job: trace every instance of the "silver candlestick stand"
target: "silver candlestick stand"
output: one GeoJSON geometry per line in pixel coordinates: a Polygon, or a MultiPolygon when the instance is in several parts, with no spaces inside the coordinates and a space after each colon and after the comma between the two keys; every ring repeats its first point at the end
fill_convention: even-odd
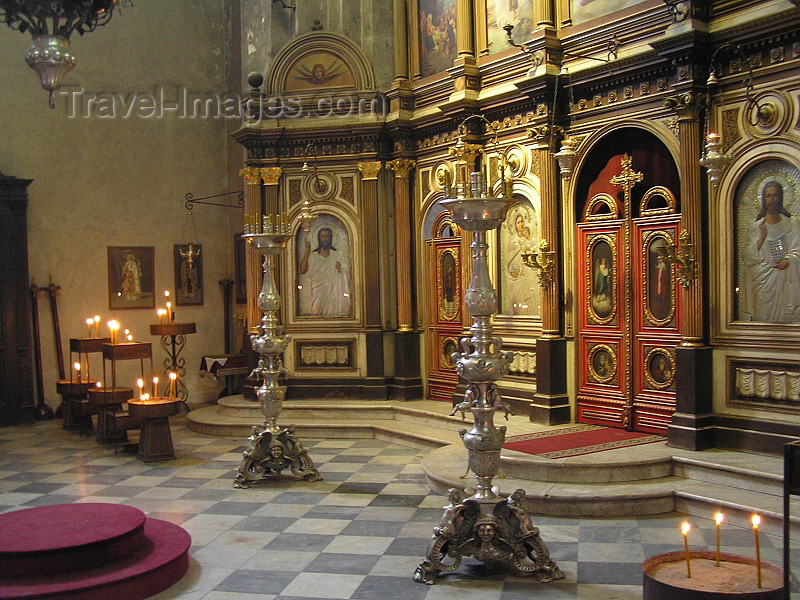
{"type": "Polygon", "coordinates": [[[256,392],[265,420],[263,431],[254,426],[233,484],[234,488],[249,488],[253,482],[275,475],[286,469],[290,469],[293,475],[306,481],[316,481],[322,479],[292,427],[281,428],[277,423],[287,388],[279,384],[279,376],[285,373],[281,356],[291,340],[279,323],[277,314],[281,306],[281,299],[275,283],[272,259],[282,253],[291,237],[289,233],[251,233],[243,236],[251,246],[259,250],[263,256],[263,281],[258,303],[264,314],[257,334],[250,335],[252,347],[259,355],[258,365],[250,375],[262,381],[256,392]]]}
{"type": "Polygon", "coordinates": [[[455,489],[449,491],[450,504],[446,507],[440,525],[434,528],[433,537],[427,554],[415,572],[414,580],[432,585],[439,574],[453,571],[459,567],[463,556],[473,556],[492,568],[504,568],[516,575],[531,577],[545,583],[565,576],[551,559],[537,528],[532,525],[524,507],[525,491],[520,488],[507,498],[500,497],[492,487],[492,480],[499,468],[500,452],[505,440],[506,426],[497,428],[493,421],[495,411],[502,410],[508,415],[510,411],[502,398],[496,382],[507,374],[514,353],[501,351],[502,339],[492,336],[491,319],[497,308],[496,295],[490,279],[487,257],[487,232],[500,226],[512,201],[508,198],[483,197],[480,173],[471,173],[471,189],[460,183],[457,198],[442,200],[441,204],[452,212],[455,222],[464,229],[473,232],[471,282],[465,296],[465,307],[473,318],[472,335],[461,339],[461,350],[451,355],[458,373],[468,384],[463,401],[452,412],[471,410],[475,422],[470,430],[461,430],[461,436],[468,451],[469,468],[476,474],[477,488],[474,493],[455,489]]]}

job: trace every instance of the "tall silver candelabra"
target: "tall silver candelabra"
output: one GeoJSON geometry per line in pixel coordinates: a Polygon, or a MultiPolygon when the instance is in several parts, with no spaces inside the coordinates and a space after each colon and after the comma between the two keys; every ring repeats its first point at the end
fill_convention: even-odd
{"type": "Polygon", "coordinates": [[[279,377],[286,372],[281,357],[291,338],[284,333],[278,319],[278,312],[281,306],[281,299],[275,283],[272,259],[284,251],[291,235],[284,233],[251,233],[243,236],[251,246],[259,250],[263,256],[263,281],[258,303],[264,314],[257,334],[250,335],[252,347],[259,355],[258,365],[251,374],[262,382],[255,392],[266,420],[262,431],[254,426],[234,483],[234,488],[248,488],[254,482],[290,468],[292,474],[307,481],[316,481],[322,479],[294,431],[294,427],[281,428],[277,423],[287,388],[279,383],[279,377]]]}
{"type": "Polygon", "coordinates": [[[469,468],[476,474],[477,488],[473,494],[465,499],[462,490],[449,490],[450,505],[446,507],[441,523],[435,528],[428,553],[415,572],[414,580],[421,583],[433,584],[438,574],[457,570],[463,556],[474,556],[489,566],[505,568],[517,575],[530,576],[542,581],[564,578],[563,574],[551,559],[537,528],[532,525],[524,507],[525,491],[520,488],[507,498],[500,497],[492,487],[492,480],[499,468],[500,452],[505,440],[506,426],[497,428],[493,421],[496,410],[503,410],[507,416],[510,411],[502,398],[496,382],[508,372],[514,353],[502,351],[502,339],[492,335],[491,319],[497,308],[496,294],[490,278],[487,257],[487,232],[500,226],[511,202],[509,198],[481,197],[480,173],[472,173],[472,196],[466,197],[466,186],[461,186],[457,198],[440,201],[442,205],[451,211],[456,222],[463,229],[473,232],[471,281],[465,297],[465,307],[472,317],[471,336],[461,339],[461,351],[454,352],[451,356],[458,373],[468,383],[463,401],[452,412],[471,410],[474,421],[472,428],[460,432],[468,453],[469,468]]]}

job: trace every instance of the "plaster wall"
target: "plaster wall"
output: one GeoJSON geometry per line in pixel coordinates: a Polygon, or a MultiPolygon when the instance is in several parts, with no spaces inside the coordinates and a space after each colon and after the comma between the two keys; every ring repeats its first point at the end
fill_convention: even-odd
{"type": "MultiPolygon", "coordinates": [[[[33,181],[29,188],[28,229],[30,277],[40,286],[51,280],[62,289],[58,294],[64,360],[69,370],[69,338],[86,336],[85,318],[98,313],[102,318],[101,333],[106,334],[105,322],[114,317],[133,332],[136,341],[152,342],[156,374],[162,377],[162,362],[166,356],[157,337],[149,335],[149,324],[157,321],[154,309],[110,311],[108,297],[107,246],[154,246],[156,304],[163,304],[163,289],[174,290],[172,245],[186,242],[184,197],[187,192],[200,197],[243,188],[237,173],[242,161],[240,149],[228,136],[241,125],[237,119],[180,117],[179,112],[166,110],[160,115],[134,109],[128,117],[121,108],[88,112],[88,99],[103,91],[128,99],[153,94],[174,103],[184,90],[213,97],[239,85],[239,16],[225,0],[183,0],[179,2],[136,0],[135,6],[116,12],[109,24],[83,36],[73,35],[71,43],[78,65],[65,79],[63,92],[83,91],[83,102],[76,102],[78,95],[58,95],[55,109],[48,108],[47,95],[23,57],[31,36],[0,27],[0,172],[33,181]]],[[[203,246],[204,305],[176,308],[176,321],[197,323],[198,334],[189,336],[184,353],[191,404],[214,398],[222,383],[198,376],[201,355],[224,351],[222,296],[218,280],[233,276],[233,235],[242,222],[242,211],[195,205],[196,242],[203,246]]],[[[53,409],[61,403],[56,391],[57,363],[49,306],[42,297],[39,310],[45,399],[53,409]]],[[[134,386],[139,364],[135,369],[125,368],[118,373],[118,385],[134,386]]],[[[94,357],[91,376],[102,375],[101,359],[94,357]]]]}
{"type": "Polygon", "coordinates": [[[241,0],[242,58],[242,90],[247,90],[246,77],[249,72],[256,71],[266,75],[279,51],[296,36],[308,33],[316,26],[321,26],[323,30],[338,33],[348,37],[359,46],[373,67],[378,90],[386,91],[394,78],[393,45],[393,3],[388,0],[306,0],[286,3],[298,5],[295,9],[282,8],[280,2],[274,3],[270,0],[241,0]]]}

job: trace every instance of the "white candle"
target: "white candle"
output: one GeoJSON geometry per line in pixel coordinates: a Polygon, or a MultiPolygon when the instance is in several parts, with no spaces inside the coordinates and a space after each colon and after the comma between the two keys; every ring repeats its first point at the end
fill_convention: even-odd
{"type": "Polygon", "coordinates": [[[100,316],[96,314],[93,318],[95,325],[95,337],[100,337],[99,330],[100,316]]]}
{"type": "Polygon", "coordinates": [[[153,397],[158,396],[158,386],[159,378],[157,377],[153,377],[153,397]]]}
{"type": "Polygon", "coordinates": [[[94,319],[90,317],[86,319],[86,323],[88,328],[88,333],[87,337],[90,338],[92,337],[93,329],[95,324],[94,319]]]}
{"type": "Polygon", "coordinates": [[[716,566],[719,567],[720,565],[720,530],[721,524],[723,520],[723,515],[720,511],[715,514],[716,534],[716,566]]]}
{"type": "Polygon", "coordinates": [[[685,558],[687,566],[687,577],[691,579],[691,573],[690,556],[688,542],[688,533],[690,530],[690,525],[688,521],[687,521],[682,524],[681,530],[684,540],[685,554],[685,558]]]}
{"type": "Polygon", "coordinates": [[[169,397],[175,397],[177,393],[177,373],[173,372],[170,372],[169,377],[170,378],[169,397]]]}
{"type": "Polygon", "coordinates": [[[757,581],[759,590],[762,586],[762,577],[760,561],[760,549],[758,531],[758,527],[760,524],[760,515],[754,514],[751,521],[753,527],[755,543],[756,554],[757,576],[757,581]]]}
{"type": "Polygon", "coordinates": [[[137,381],[137,385],[139,390],[139,394],[140,398],[141,398],[143,394],[143,390],[144,382],[142,378],[138,378],[137,381]]]}

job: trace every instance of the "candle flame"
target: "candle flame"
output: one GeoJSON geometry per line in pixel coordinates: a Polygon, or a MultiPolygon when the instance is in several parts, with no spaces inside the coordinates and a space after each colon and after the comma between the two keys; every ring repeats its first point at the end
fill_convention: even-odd
{"type": "Polygon", "coordinates": [[[95,323],[99,323],[100,319],[100,317],[99,315],[95,315],[93,318],[93,319],[95,323]]]}
{"type": "Polygon", "coordinates": [[[156,386],[158,384],[159,380],[159,378],[157,377],[153,377],[153,382],[156,386]]]}
{"type": "Polygon", "coordinates": [[[137,381],[137,387],[142,388],[144,384],[144,382],[142,378],[138,378],[137,381]]]}
{"type": "Polygon", "coordinates": [[[86,319],[86,324],[89,325],[93,325],[94,323],[94,319],[90,317],[86,319]]]}
{"type": "Polygon", "coordinates": [[[717,512],[715,515],[715,521],[717,525],[720,525],[723,521],[723,515],[721,512],[717,512]]]}
{"type": "Polygon", "coordinates": [[[688,535],[689,532],[691,527],[690,528],[690,523],[687,521],[682,524],[681,529],[681,533],[684,535],[688,535]]]}
{"type": "Polygon", "coordinates": [[[119,322],[115,320],[113,320],[108,322],[108,326],[110,330],[118,330],[120,326],[119,322]]]}
{"type": "Polygon", "coordinates": [[[752,517],[751,521],[754,528],[757,528],[760,524],[761,520],[759,515],[755,514],[752,517]]]}
{"type": "Polygon", "coordinates": [[[97,388],[101,388],[102,386],[102,382],[97,380],[96,385],[97,388]]]}
{"type": "Polygon", "coordinates": [[[164,292],[164,296],[168,298],[170,295],[170,294],[169,290],[165,290],[164,292]]]}
{"type": "Polygon", "coordinates": [[[74,369],[79,372],[81,369],[81,363],[76,361],[73,365],[74,369]]]}
{"type": "Polygon", "coordinates": [[[177,374],[174,372],[172,372],[169,374],[169,378],[174,381],[177,379],[177,374]]]}
{"type": "Polygon", "coordinates": [[[130,342],[134,341],[133,340],[133,336],[130,334],[128,335],[127,336],[127,340],[130,342]]]}

